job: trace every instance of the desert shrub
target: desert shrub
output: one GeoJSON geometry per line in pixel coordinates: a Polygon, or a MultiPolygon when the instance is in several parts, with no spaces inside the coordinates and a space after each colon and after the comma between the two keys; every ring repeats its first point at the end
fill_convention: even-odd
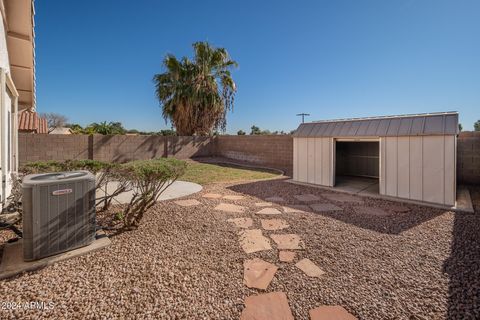
{"type": "Polygon", "coordinates": [[[61,164],[62,170],[68,171],[77,170],[86,170],[91,172],[95,174],[101,171],[104,171],[116,165],[115,164],[96,160],[84,159],[86,160],[67,160],[61,164]]]}
{"type": "Polygon", "coordinates": [[[51,172],[55,172],[62,171],[62,166],[61,162],[52,160],[50,161],[41,161],[31,162],[27,163],[20,167],[19,171],[22,175],[35,174],[51,172]]]}
{"type": "Polygon", "coordinates": [[[10,195],[7,199],[8,204],[6,208],[3,209],[7,211],[8,212],[18,212],[21,216],[22,214],[22,207],[21,203],[22,199],[22,193],[21,180],[18,175],[19,174],[14,173],[11,173],[12,186],[10,195]]]}
{"type": "Polygon", "coordinates": [[[160,159],[134,161],[123,164],[119,170],[122,174],[123,179],[129,182],[134,192],[131,200],[124,211],[123,218],[125,229],[137,228],[146,210],[153,206],[163,191],[181,176],[183,175],[186,169],[186,162],[171,158],[162,158],[160,159]]]}
{"type": "Polygon", "coordinates": [[[82,170],[86,170],[96,175],[96,189],[101,191],[103,195],[96,198],[96,206],[101,208],[101,210],[107,210],[110,206],[113,199],[121,193],[128,190],[128,182],[121,178],[119,170],[119,164],[115,163],[99,161],[97,160],[84,159],[80,160],[68,160],[62,163],[61,162],[62,171],[82,170]],[[114,181],[118,183],[114,189],[108,190],[109,185],[114,181]]]}

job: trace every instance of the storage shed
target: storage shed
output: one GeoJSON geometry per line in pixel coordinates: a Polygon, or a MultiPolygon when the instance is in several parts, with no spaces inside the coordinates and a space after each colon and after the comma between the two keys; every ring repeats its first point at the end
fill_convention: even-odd
{"type": "Polygon", "coordinates": [[[458,112],[453,112],[348,119],[321,121],[301,124],[294,134],[293,159],[293,180],[295,181],[331,187],[336,186],[336,181],[344,177],[359,177],[377,182],[376,192],[382,195],[448,206],[455,206],[456,194],[456,148],[458,129],[458,112]]]}

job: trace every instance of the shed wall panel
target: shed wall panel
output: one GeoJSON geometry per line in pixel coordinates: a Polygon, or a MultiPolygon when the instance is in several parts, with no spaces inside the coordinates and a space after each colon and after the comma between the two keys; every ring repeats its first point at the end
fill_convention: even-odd
{"type": "Polygon", "coordinates": [[[298,168],[297,166],[298,174],[298,181],[303,182],[307,182],[308,166],[308,148],[307,139],[305,138],[300,138],[297,143],[298,149],[298,168]]]}
{"type": "Polygon", "coordinates": [[[332,179],[331,174],[332,176],[331,159],[331,139],[327,138],[321,138],[322,140],[322,168],[323,172],[322,177],[322,185],[328,186],[332,186],[332,179]]]}
{"type": "Polygon", "coordinates": [[[444,180],[445,186],[445,193],[444,197],[446,205],[455,205],[456,197],[456,145],[454,136],[445,136],[445,144],[444,142],[445,150],[445,170],[444,168],[445,176],[444,180]]]}
{"type": "Polygon", "coordinates": [[[379,152],[380,158],[379,179],[379,193],[382,194],[386,194],[386,182],[385,184],[386,176],[386,169],[385,171],[386,165],[386,138],[382,136],[379,140],[379,148],[380,148],[379,152]]]}
{"type": "Polygon", "coordinates": [[[423,139],[423,201],[435,203],[444,203],[444,136],[425,136],[423,139]]]}
{"type": "Polygon", "coordinates": [[[297,181],[329,186],[333,186],[332,170],[331,166],[332,148],[332,138],[294,138],[293,147],[294,151],[293,178],[297,181]]]}
{"type": "Polygon", "coordinates": [[[307,141],[307,152],[308,156],[307,163],[307,182],[310,183],[315,183],[315,138],[308,138],[307,141]]]}
{"type": "Polygon", "coordinates": [[[298,180],[298,145],[297,147],[298,141],[297,143],[298,139],[294,137],[293,142],[293,178],[294,180],[298,180]]]}
{"type": "Polygon", "coordinates": [[[423,197],[423,145],[423,137],[410,137],[410,147],[409,154],[410,158],[409,179],[410,187],[409,185],[410,193],[410,199],[422,201],[423,197]]]}
{"type": "Polygon", "coordinates": [[[323,170],[322,161],[322,145],[323,139],[319,138],[315,138],[315,159],[314,157],[315,164],[315,181],[314,183],[318,184],[322,184],[322,176],[323,170]]]}
{"type": "Polygon", "coordinates": [[[398,165],[397,174],[397,193],[398,197],[406,198],[410,198],[410,177],[409,173],[410,169],[410,162],[409,164],[410,154],[409,149],[410,141],[409,137],[398,137],[397,140],[398,165]]]}
{"type": "MultiPolygon", "coordinates": [[[[456,138],[453,134],[449,136],[380,137],[380,193],[390,196],[454,206],[456,194],[456,138]]],[[[335,139],[327,137],[321,138],[294,138],[294,180],[328,186],[334,186],[334,167],[335,139]]]]}
{"type": "Polygon", "coordinates": [[[397,137],[386,137],[385,140],[386,141],[385,148],[386,157],[385,162],[385,186],[386,194],[392,196],[397,196],[397,169],[398,171],[397,164],[398,159],[397,156],[397,137]]]}

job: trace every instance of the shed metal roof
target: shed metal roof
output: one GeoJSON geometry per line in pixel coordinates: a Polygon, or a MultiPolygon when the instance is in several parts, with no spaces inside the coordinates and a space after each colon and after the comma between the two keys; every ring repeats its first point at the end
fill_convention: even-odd
{"type": "Polygon", "coordinates": [[[409,115],[386,116],[382,117],[357,118],[320,121],[301,124],[293,135],[296,137],[370,137],[393,136],[408,136],[431,135],[454,135],[458,134],[458,112],[443,112],[441,113],[432,113],[409,115]]]}

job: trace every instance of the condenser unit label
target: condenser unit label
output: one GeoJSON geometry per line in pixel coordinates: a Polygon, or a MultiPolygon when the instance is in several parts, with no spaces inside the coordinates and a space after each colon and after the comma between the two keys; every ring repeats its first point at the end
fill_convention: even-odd
{"type": "Polygon", "coordinates": [[[57,195],[62,195],[72,193],[73,191],[73,189],[63,189],[59,190],[56,190],[52,192],[52,195],[59,196],[57,195]]]}

